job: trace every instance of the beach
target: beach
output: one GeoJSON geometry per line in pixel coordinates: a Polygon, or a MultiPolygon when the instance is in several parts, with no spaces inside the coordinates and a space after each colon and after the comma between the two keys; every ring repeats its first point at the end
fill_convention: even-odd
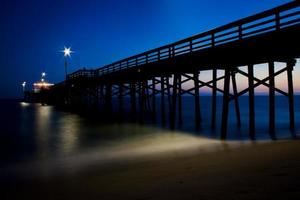
{"type": "MultiPolygon", "coordinates": [[[[141,125],[137,123],[112,123],[104,124],[96,120],[87,119],[79,115],[58,110],[51,106],[43,106],[36,104],[27,104],[9,101],[1,104],[2,111],[1,136],[0,185],[1,199],[132,199],[285,199],[295,199],[299,196],[300,176],[300,141],[292,138],[288,129],[286,104],[278,105],[277,132],[278,140],[274,141],[270,139],[267,129],[268,119],[267,110],[258,108],[256,134],[258,140],[252,141],[248,138],[247,123],[247,117],[243,118],[243,129],[237,130],[235,123],[235,118],[231,117],[228,140],[222,141],[209,128],[209,121],[204,118],[201,130],[197,132],[193,132],[192,108],[187,107],[184,113],[184,124],[190,127],[172,131],[167,128],[147,124],[141,125]]],[[[295,134],[299,136],[299,109],[297,105],[295,134]]],[[[265,108],[266,97],[259,97],[259,108],[265,108]]],[[[204,108],[202,112],[207,113],[210,106],[205,104],[210,99],[203,97],[204,108]]],[[[248,102],[240,101],[243,105],[248,102]]],[[[277,102],[282,102],[280,97],[277,102]]]]}
{"type": "Polygon", "coordinates": [[[8,183],[1,183],[1,187],[5,195],[5,199],[129,199],[297,199],[300,193],[300,161],[299,157],[300,149],[300,140],[283,140],[279,141],[251,142],[243,145],[233,145],[227,142],[219,142],[220,147],[213,151],[204,151],[200,148],[176,151],[168,151],[158,154],[151,154],[125,158],[120,162],[111,162],[87,167],[83,170],[69,173],[65,172],[55,175],[30,178],[8,183]]]}
{"type": "Polygon", "coordinates": [[[300,1],[287,0],[244,2],[235,0],[227,1],[79,1],[37,1],[0,1],[1,26],[4,31],[0,38],[3,49],[0,54],[1,77],[0,82],[0,200],[26,199],[35,200],[93,200],[221,200],[300,199],[300,78],[300,50],[300,1]]]}

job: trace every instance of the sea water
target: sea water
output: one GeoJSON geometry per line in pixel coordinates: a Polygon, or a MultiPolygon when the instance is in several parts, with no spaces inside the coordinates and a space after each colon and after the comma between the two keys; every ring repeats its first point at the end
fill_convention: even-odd
{"type": "MultiPolygon", "coordinates": [[[[162,127],[160,111],[160,97],[157,97],[157,114],[156,123],[151,122],[150,118],[142,124],[129,122],[121,122],[118,120],[107,121],[103,122],[101,118],[93,117],[88,117],[73,113],[60,110],[53,106],[45,106],[38,104],[31,104],[22,102],[15,100],[0,100],[0,170],[25,163],[37,162],[44,162],[48,166],[55,160],[60,159],[61,161],[74,159],[72,165],[80,160],[96,160],[103,163],[107,157],[113,158],[145,153],[154,153],[164,151],[170,151],[187,148],[193,146],[219,143],[222,106],[222,97],[217,97],[217,109],[216,128],[211,130],[211,96],[201,96],[200,100],[201,106],[201,114],[202,122],[199,130],[195,130],[194,98],[185,96],[183,99],[182,109],[183,121],[182,127],[177,122],[175,131],[170,131],[167,122],[166,127],[162,127]]],[[[230,103],[228,130],[228,141],[242,142],[249,141],[248,120],[249,109],[248,104],[248,96],[243,96],[239,99],[242,128],[237,127],[235,111],[233,102],[230,103]]],[[[256,136],[257,140],[270,140],[268,129],[269,112],[268,108],[268,96],[255,96],[255,110],[256,136]]],[[[292,138],[289,128],[289,118],[288,99],[283,96],[276,96],[276,134],[279,139],[288,138],[292,138]]],[[[295,134],[300,133],[300,96],[295,96],[295,134]]],[[[125,99],[125,116],[129,116],[129,99],[125,99]]],[[[166,116],[168,122],[168,106],[166,103],[166,116]]],[[[114,110],[117,111],[117,103],[115,102],[114,110]]]]}

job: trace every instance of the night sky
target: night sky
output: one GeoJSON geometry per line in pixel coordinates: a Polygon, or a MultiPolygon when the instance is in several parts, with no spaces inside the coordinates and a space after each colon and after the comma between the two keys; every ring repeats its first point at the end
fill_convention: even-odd
{"type": "Polygon", "coordinates": [[[66,46],[71,46],[74,53],[71,58],[69,72],[83,67],[90,68],[96,68],[135,54],[176,41],[207,30],[279,5],[291,1],[289,0],[170,0],[75,0],[0,0],[0,7],[0,70],[0,98],[12,98],[21,96],[21,83],[26,80],[29,86],[39,79],[41,72],[45,71],[50,82],[58,82],[64,79],[63,55],[60,51],[66,46]]]}

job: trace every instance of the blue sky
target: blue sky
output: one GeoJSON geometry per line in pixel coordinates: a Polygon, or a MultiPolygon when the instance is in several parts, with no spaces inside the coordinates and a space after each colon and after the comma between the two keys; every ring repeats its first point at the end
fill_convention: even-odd
{"type": "Polygon", "coordinates": [[[120,59],[181,39],[256,13],[288,2],[288,0],[225,0],[109,0],[105,1],[99,0],[22,0],[0,0],[0,24],[1,28],[0,35],[0,98],[21,96],[21,84],[24,80],[31,84],[38,79],[44,70],[47,74],[47,79],[52,82],[58,82],[64,79],[63,55],[60,51],[66,46],[71,46],[75,52],[70,61],[69,71],[74,71],[82,67],[91,68],[96,68],[120,59]]]}

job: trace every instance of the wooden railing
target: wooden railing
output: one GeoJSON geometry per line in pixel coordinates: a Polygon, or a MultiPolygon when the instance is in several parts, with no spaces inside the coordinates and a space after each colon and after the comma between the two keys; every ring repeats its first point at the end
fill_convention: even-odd
{"type": "Polygon", "coordinates": [[[92,70],[83,69],[76,71],[70,74],[68,74],[67,78],[70,79],[86,78],[95,78],[93,77],[97,76],[97,70],[92,70]]]}
{"type": "Polygon", "coordinates": [[[69,75],[69,78],[76,78],[80,76],[86,76],[90,77],[93,76],[97,77],[118,71],[143,65],[167,59],[171,59],[176,56],[182,55],[221,45],[227,43],[240,40],[269,32],[276,31],[292,26],[300,24],[300,1],[294,1],[266,11],[240,20],[228,24],[212,30],[187,38],[168,45],[163,46],[113,63],[95,70],[79,70],[69,75]]]}

